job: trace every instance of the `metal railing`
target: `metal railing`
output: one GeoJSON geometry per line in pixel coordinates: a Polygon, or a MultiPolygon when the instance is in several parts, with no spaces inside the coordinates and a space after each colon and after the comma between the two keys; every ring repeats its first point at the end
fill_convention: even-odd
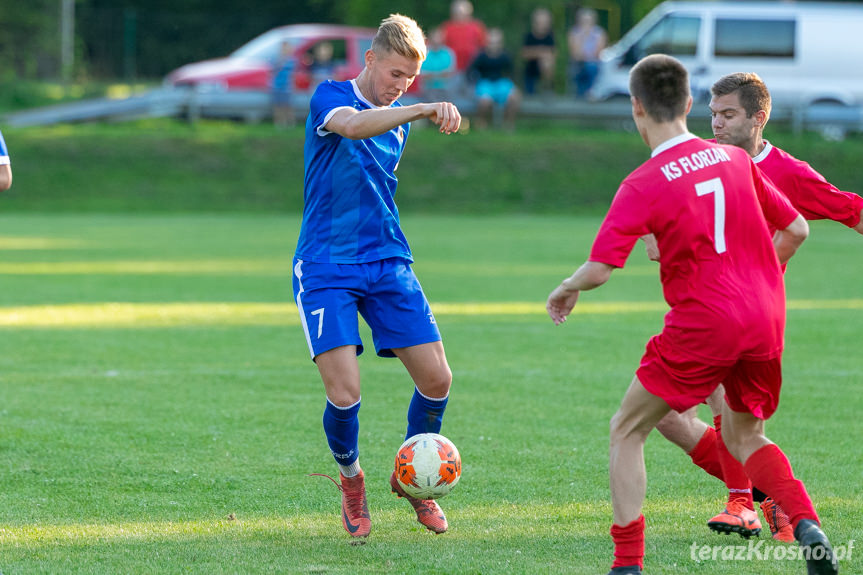
{"type": "MultiPolygon", "coordinates": [[[[228,118],[248,122],[259,122],[271,117],[271,102],[269,93],[258,91],[203,91],[191,89],[161,88],[124,99],[90,99],[7,114],[2,122],[9,126],[30,126],[93,121],[127,121],[148,117],[177,117],[192,121],[206,117],[228,118]]],[[[575,119],[603,122],[625,128],[631,121],[631,107],[627,99],[598,102],[576,100],[569,96],[553,96],[526,98],[521,102],[519,114],[523,117],[575,119]]],[[[849,106],[818,104],[805,107],[774,109],[771,114],[771,123],[787,123],[796,134],[806,130],[818,131],[827,139],[840,139],[850,132],[863,132],[863,106],[849,106]]],[[[465,116],[475,113],[476,103],[470,96],[453,99],[465,116]]],[[[706,105],[698,104],[693,107],[690,117],[695,120],[709,120],[709,111],[706,105]]],[[[294,107],[303,115],[308,107],[310,94],[295,94],[294,107]]],[[[414,95],[402,98],[403,104],[419,101],[414,95]]]]}

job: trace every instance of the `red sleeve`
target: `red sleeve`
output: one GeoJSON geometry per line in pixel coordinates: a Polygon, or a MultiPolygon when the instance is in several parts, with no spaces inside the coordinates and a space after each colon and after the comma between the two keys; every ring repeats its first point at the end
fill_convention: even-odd
{"type": "Polygon", "coordinates": [[[626,261],[635,244],[640,237],[650,232],[647,226],[648,206],[644,196],[631,186],[624,182],[619,189],[613,200],[594,242],[589,259],[594,262],[603,263],[619,268],[624,267],[626,261]]]}
{"type": "Polygon", "coordinates": [[[773,230],[782,230],[786,228],[800,215],[788,199],[762,171],[750,160],[753,180],[758,198],[764,217],[773,230]]]}
{"type": "Polygon", "coordinates": [[[793,173],[784,179],[781,188],[792,203],[807,220],[829,219],[843,224],[849,227],[855,227],[860,221],[860,216],[863,209],[863,198],[856,194],[842,191],[830,183],[819,173],[804,162],[798,162],[793,173]]]}

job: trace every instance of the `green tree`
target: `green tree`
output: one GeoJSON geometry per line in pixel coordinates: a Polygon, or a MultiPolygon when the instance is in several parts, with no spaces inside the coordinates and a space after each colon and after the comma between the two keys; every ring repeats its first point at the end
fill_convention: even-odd
{"type": "Polygon", "coordinates": [[[6,0],[0,4],[0,57],[4,63],[2,75],[4,78],[13,77],[43,77],[56,76],[59,71],[59,4],[58,0],[6,0]]]}

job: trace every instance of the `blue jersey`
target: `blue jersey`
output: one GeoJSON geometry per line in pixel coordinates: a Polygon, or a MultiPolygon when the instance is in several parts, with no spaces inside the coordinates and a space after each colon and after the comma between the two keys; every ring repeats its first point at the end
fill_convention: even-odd
{"type": "Polygon", "coordinates": [[[10,164],[10,160],[5,142],[3,138],[2,133],[0,133],[0,165],[6,165],[10,164]]]}
{"type": "MultiPolygon", "coordinates": [[[[297,259],[314,262],[347,264],[366,263],[396,257],[412,261],[410,249],[399,223],[399,215],[394,200],[397,183],[395,173],[408,136],[410,125],[406,124],[376,137],[360,140],[352,140],[322,129],[339,108],[350,107],[360,111],[376,107],[364,98],[353,80],[342,82],[327,81],[318,86],[310,102],[310,113],[307,121],[304,151],[305,168],[303,221],[296,252],[297,259]]],[[[391,106],[401,106],[397,101],[391,106]]]]}

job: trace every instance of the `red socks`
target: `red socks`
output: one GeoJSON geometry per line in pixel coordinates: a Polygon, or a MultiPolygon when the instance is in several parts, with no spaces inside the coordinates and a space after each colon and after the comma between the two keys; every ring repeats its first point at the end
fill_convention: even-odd
{"type": "Polygon", "coordinates": [[[613,524],[610,531],[614,544],[614,550],[615,560],[611,568],[637,565],[640,569],[643,568],[643,561],[645,546],[644,529],[645,531],[645,520],[642,514],[639,518],[622,527],[615,524],[613,524]]]}
{"type": "Polygon", "coordinates": [[[748,458],[744,466],[747,475],[779,504],[789,517],[793,529],[801,519],[811,519],[820,523],[811,500],[802,482],[794,478],[792,469],[787,458],[778,446],[774,444],[769,444],[759,449],[748,458]]]}
{"type": "Polygon", "coordinates": [[[688,453],[693,463],[709,474],[719,479],[724,482],[724,478],[717,448],[717,434],[714,428],[708,427],[704,434],[692,451],[688,453]]]}
{"type": "Polygon", "coordinates": [[[754,510],[754,506],[752,496],[752,485],[743,465],[732,456],[723,442],[721,434],[721,415],[716,415],[714,419],[715,428],[717,433],[717,446],[718,456],[722,466],[724,480],[729,491],[729,501],[738,501],[744,505],[748,510],[754,510]]]}

